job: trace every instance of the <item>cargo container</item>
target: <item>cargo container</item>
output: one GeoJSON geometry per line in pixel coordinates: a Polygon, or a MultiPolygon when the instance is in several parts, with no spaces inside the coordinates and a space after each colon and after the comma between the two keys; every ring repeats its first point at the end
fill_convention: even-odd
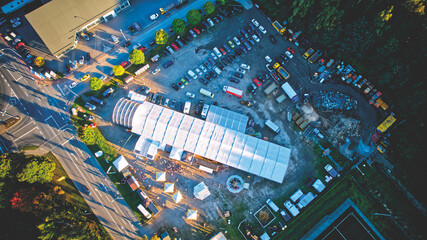
{"type": "Polygon", "coordinates": [[[240,98],[242,98],[243,94],[243,91],[239,89],[229,86],[224,86],[223,89],[224,92],[240,98]]]}
{"type": "Polygon", "coordinates": [[[209,91],[205,89],[201,88],[200,91],[201,94],[207,96],[211,98],[214,98],[214,94],[209,91]]]}
{"type": "Polygon", "coordinates": [[[265,125],[266,126],[270,129],[276,133],[279,133],[280,132],[280,128],[274,123],[270,120],[266,120],[265,125]]]}
{"type": "Polygon", "coordinates": [[[272,24],[275,29],[282,35],[284,35],[284,34],[286,30],[285,28],[281,26],[281,25],[278,21],[274,21],[272,24]]]}
{"type": "Polygon", "coordinates": [[[292,102],[296,103],[299,100],[297,95],[295,91],[293,89],[289,84],[287,81],[286,83],[285,83],[281,86],[282,88],[288,96],[292,101],[292,102]]]}
{"type": "Polygon", "coordinates": [[[268,95],[275,90],[278,86],[277,87],[276,82],[275,84],[274,82],[265,89],[264,90],[264,94],[268,95]]]}
{"type": "Polygon", "coordinates": [[[140,212],[148,219],[150,219],[152,215],[148,212],[148,211],[143,205],[139,204],[137,207],[140,212]]]}
{"type": "Polygon", "coordinates": [[[280,67],[277,69],[276,70],[283,79],[286,80],[290,77],[290,74],[282,67],[280,67]]]}
{"type": "Polygon", "coordinates": [[[317,195],[315,195],[311,192],[307,193],[307,194],[302,196],[300,200],[297,204],[297,206],[300,210],[301,209],[307,206],[316,196],[317,195]]]}
{"type": "Polygon", "coordinates": [[[386,131],[387,131],[387,130],[396,120],[396,118],[392,115],[391,115],[387,118],[377,127],[378,131],[382,132],[382,133],[386,131]]]}
{"type": "Polygon", "coordinates": [[[288,199],[284,204],[284,205],[289,212],[295,217],[299,214],[299,211],[294,204],[292,204],[288,199]]]}
{"type": "Polygon", "coordinates": [[[286,95],[284,94],[280,95],[280,96],[276,98],[276,102],[280,104],[281,103],[286,99],[286,95]]]}
{"type": "Polygon", "coordinates": [[[319,50],[315,53],[308,59],[310,63],[314,63],[315,62],[319,59],[322,54],[323,53],[319,50]]]}

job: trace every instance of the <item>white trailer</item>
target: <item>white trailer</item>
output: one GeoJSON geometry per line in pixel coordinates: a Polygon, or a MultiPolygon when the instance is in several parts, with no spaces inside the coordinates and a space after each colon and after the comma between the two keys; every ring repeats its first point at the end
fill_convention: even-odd
{"type": "Polygon", "coordinates": [[[294,103],[298,101],[298,97],[296,92],[294,90],[290,85],[288,82],[286,82],[281,86],[282,88],[288,96],[294,103]]]}
{"type": "Polygon", "coordinates": [[[289,212],[295,217],[299,214],[299,211],[294,204],[292,204],[288,199],[284,204],[284,205],[289,212]]]}

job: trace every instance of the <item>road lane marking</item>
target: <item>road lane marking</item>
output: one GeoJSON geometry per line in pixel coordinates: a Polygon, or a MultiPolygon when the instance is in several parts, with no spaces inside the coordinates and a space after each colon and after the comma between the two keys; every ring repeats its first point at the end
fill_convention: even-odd
{"type": "Polygon", "coordinates": [[[58,88],[62,95],[63,96],[65,96],[65,94],[59,86],[57,84],[57,88],[58,88]]]}
{"type": "Polygon", "coordinates": [[[28,134],[32,132],[33,130],[38,129],[38,127],[34,127],[36,128],[33,128],[24,134],[19,137],[14,140],[17,141],[28,134]]]}

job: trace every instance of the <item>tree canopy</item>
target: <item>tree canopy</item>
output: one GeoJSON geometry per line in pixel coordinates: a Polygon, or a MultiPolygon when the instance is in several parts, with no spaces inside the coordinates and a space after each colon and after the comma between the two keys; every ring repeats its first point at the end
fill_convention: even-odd
{"type": "Polygon", "coordinates": [[[129,60],[134,64],[143,64],[145,61],[145,57],[144,53],[140,50],[138,49],[134,49],[129,55],[129,60]]]}
{"type": "Polygon", "coordinates": [[[203,9],[208,15],[214,12],[215,10],[215,8],[214,3],[213,5],[211,1],[207,1],[203,6],[203,9]]]}
{"type": "Polygon", "coordinates": [[[185,30],[186,25],[183,19],[174,19],[172,23],[172,26],[175,33],[180,34],[184,32],[185,30]]]}
{"type": "Polygon", "coordinates": [[[87,126],[88,127],[83,127],[81,131],[81,138],[86,144],[91,145],[95,144],[97,140],[97,133],[94,128],[87,126]]]}
{"type": "Polygon", "coordinates": [[[37,67],[40,67],[44,66],[45,62],[44,58],[40,57],[36,57],[38,58],[35,58],[34,63],[37,67]]]}
{"type": "Polygon", "coordinates": [[[54,174],[53,173],[56,167],[55,163],[43,158],[33,158],[17,175],[17,180],[20,182],[24,182],[33,183],[38,182],[43,183],[50,182],[52,179],[54,174]]]}
{"type": "Polygon", "coordinates": [[[91,90],[96,91],[102,88],[103,84],[103,81],[101,79],[94,77],[93,76],[90,80],[89,85],[91,90]]]}
{"type": "Polygon", "coordinates": [[[114,66],[113,67],[113,72],[115,76],[120,76],[124,74],[125,73],[125,69],[120,65],[116,65],[114,66]]]}
{"type": "Polygon", "coordinates": [[[165,30],[161,29],[159,30],[157,30],[155,34],[155,39],[157,44],[161,45],[162,44],[166,44],[168,40],[169,36],[165,30]]]}
{"type": "Polygon", "coordinates": [[[10,172],[12,168],[11,163],[11,159],[9,159],[6,155],[2,155],[1,157],[0,155],[0,179],[2,179],[6,177],[10,172]]]}
{"type": "Polygon", "coordinates": [[[200,23],[201,19],[201,15],[199,11],[200,10],[192,9],[190,10],[189,10],[186,16],[187,20],[190,24],[191,25],[195,25],[199,23],[200,23]]]}

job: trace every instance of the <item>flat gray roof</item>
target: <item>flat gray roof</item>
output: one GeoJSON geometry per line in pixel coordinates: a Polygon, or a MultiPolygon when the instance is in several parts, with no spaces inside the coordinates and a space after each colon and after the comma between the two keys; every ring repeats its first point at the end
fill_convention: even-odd
{"type": "Polygon", "coordinates": [[[73,46],[75,38],[76,31],[81,29],[84,26],[104,15],[118,6],[121,1],[119,0],[52,0],[26,15],[25,16],[53,55],[57,55],[73,46]]]}

